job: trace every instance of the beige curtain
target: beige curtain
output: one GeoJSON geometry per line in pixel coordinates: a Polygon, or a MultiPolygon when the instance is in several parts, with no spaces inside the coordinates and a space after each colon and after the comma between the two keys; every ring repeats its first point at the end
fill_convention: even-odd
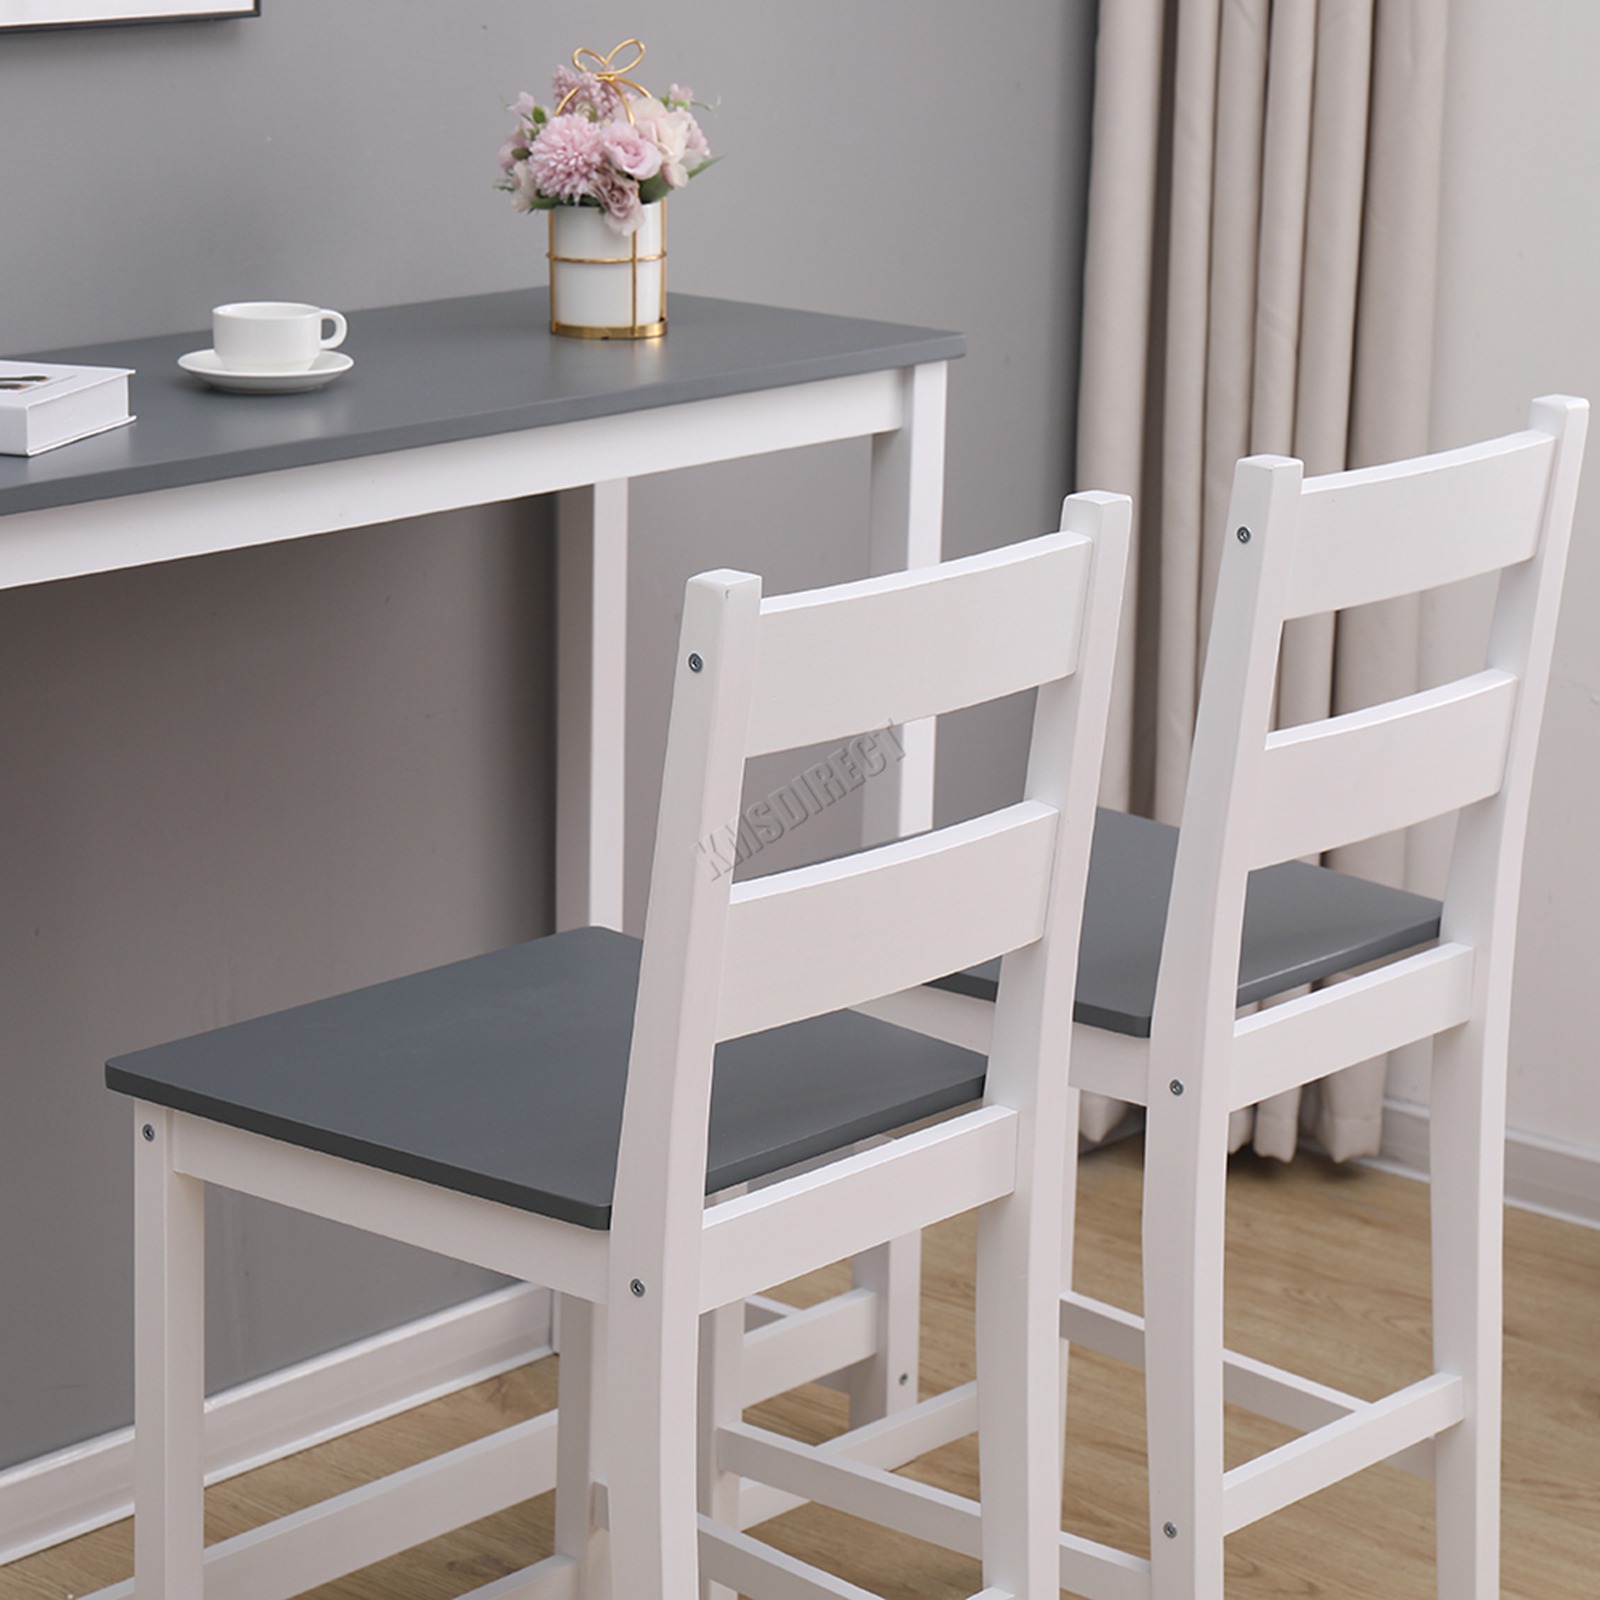
{"type": "MultiPolygon", "coordinates": [[[[1312,474],[1416,454],[1428,448],[1446,0],[1101,0],[1097,55],[1076,470],[1078,485],[1125,491],[1135,496],[1137,561],[1123,637],[1105,787],[1106,803],[1178,821],[1228,494],[1236,458],[1266,452],[1299,456],[1312,474]]],[[[1278,720],[1286,725],[1415,689],[1425,650],[1423,619],[1412,602],[1294,624],[1285,640],[1278,720]]],[[[1239,1115],[1234,1142],[1288,1160],[1304,1124],[1338,1160],[1378,1150],[1385,1065],[1380,1059],[1239,1115]]],[[[1341,866],[1390,882],[1415,881],[1417,846],[1398,836],[1342,853],[1341,866]]],[[[1100,1137],[1123,1109],[1098,1100],[1084,1107],[1085,1132],[1100,1137]]]]}

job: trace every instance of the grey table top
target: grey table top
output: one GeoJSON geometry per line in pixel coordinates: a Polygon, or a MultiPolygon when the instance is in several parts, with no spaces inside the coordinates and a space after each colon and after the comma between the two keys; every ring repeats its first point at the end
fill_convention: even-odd
{"type": "Polygon", "coordinates": [[[668,334],[657,341],[600,341],[552,337],[548,331],[548,293],[541,288],[352,312],[345,346],[355,368],[320,391],[303,394],[239,395],[214,392],[175,366],[180,355],[211,345],[209,330],[75,348],[25,352],[30,360],[129,367],[134,424],[30,458],[0,456],[0,515],[497,434],[960,357],[965,340],[957,333],[679,294],[670,297],[668,334]]]}

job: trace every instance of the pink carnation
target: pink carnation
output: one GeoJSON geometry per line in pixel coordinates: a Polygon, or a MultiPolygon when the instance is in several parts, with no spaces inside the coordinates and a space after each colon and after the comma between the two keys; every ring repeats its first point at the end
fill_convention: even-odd
{"type": "Polygon", "coordinates": [[[549,198],[575,200],[594,194],[596,181],[606,161],[600,129],[584,115],[564,114],[547,123],[530,149],[527,165],[538,190],[549,198]]]}

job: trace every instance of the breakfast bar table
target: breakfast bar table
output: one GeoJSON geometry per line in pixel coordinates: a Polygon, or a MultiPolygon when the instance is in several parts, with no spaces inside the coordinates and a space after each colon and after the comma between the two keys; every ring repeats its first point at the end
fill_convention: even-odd
{"type": "MultiPolygon", "coordinates": [[[[557,494],[557,923],[622,925],[628,478],[854,437],[871,439],[869,572],[931,564],[939,559],[947,362],[964,352],[958,333],[674,294],[665,338],[601,342],[550,336],[548,291],[530,290],[403,305],[351,313],[352,370],[310,393],[217,394],[176,364],[208,339],[197,332],[29,354],[40,361],[132,368],[134,424],[30,458],[0,456],[0,589],[31,585],[533,495],[557,494]]],[[[905,758],[866,791],[868,831],[883,837],[931,825],[933,729],[905,729],[905,758]]]]}

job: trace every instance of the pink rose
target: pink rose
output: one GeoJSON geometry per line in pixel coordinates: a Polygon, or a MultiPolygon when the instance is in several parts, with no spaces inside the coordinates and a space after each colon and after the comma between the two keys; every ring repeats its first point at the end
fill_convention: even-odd
{"type": "Polygon", "coordinates": [[[698,158],[691,170],[709,160],[711,154],[707,139],[691,111],[686,110],[681,113],[686,120],[686,154],[698,158]]]}
{"type": "Polygon", "coordinates": [[[643,220],[643,208],[636,183],[612,168],[605,168],[597,179],[594,194],[603,207],[607,226],[620,236],[627,237],[636,232],[643,220]]]}
{"type": "Polygon", "coordinates": [[[660,172],[670,187],[680,187],[687,182],[689,173],[684,161],[688,148],[688,127],[691,121],[686,113],[671,110],[653,97],[647,96],[633,102],[635,131],[653,144],[660,155],[660,172]]]}
{"type": "Polygon", "coordinates": [[[631,178],[644,180],[654,176],[661,168],[661,155],[655,145],[634,127],[624,122],[606,124],[602,130],[602,144],[606,155],[614,167],[631,178]]]}

